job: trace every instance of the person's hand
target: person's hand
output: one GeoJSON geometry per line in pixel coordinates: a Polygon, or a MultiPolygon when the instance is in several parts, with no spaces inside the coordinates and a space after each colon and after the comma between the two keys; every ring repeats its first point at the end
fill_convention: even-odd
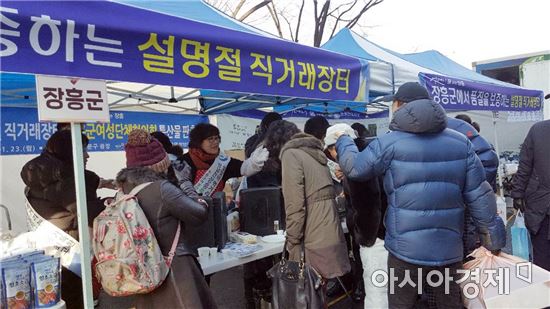
{"type": "Polygon", "coordinates": [[[265,162],[269,156],[269,152],[265,147],[260,147],[253,151],[249,158],[244,161],[242,165],[240,170],[242,176],[246,176],[248,177],[253,175],[261,171],[263,167],[265,162]]]}
{"type": "Polygon", "coordinates": [[[99,182],[98,189],[102,189],[105,188],[115,190],[117,190],[117,187],[113,179],[105,179],[101,178],[99,182]]]}
{"type": "Polygon", "coordinates": [[[205,208],[209,208],[209,204],[203,199],[201,198],[197,198],[197,202],[198,202],[204,206],[205,208]]]}
{"type": "Polygon", "coordinates": [[[269,152],[266,148],[262,146],[253,151],[250,157],[253,161],[253,163],[259,166],[260,164],[263,168],[263,165],[267,160],[269,156],[269,152]]]}
{"type": "Polygon", "coordinates": [[[344,174],[339,167],[337,169],[336,167],[335,174],[336,178],[341,181],[344,177],[344,174]]]}
{"type": "Polygon", "coordinates": [[[515,198],[513,201],[513,207],[517,210],[522,212],[523,214],[525,210],[525,203],[524,199],[520,198],[515,198]]]}

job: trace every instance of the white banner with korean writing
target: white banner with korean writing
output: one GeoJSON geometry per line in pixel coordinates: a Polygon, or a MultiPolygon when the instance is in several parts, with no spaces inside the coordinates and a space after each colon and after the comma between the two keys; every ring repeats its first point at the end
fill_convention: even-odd
{"type": "Polygon", "coordinates": [[[220,146],[222,150],[244,149],[246,141],[249,137],[255,134],[257,126],[261,124],[261,119],[249,118],[234,116],[227,114],[217,115],[217,125],[220,130],[221,136],[221,142],[220,146]]]}
{"type": "Polygon", "coordinates": [[[73,122],[109,122],[110,120],[106,86],[105,80],[97,80],[78,78],[37,75],[36,80],[37,102],[40,121],[73,122]]]}
{"type": "Polygon", "coordinates": [[[521,112],[523,111],[515,112],[508,112],[507,122],[513,122],[542,121],[543,119],[543,112],[542,110],[540,111],[527,111],[521,112]]]}
{"type": "Polygon", "coordinates": [[[46,254],[60,257],[61,264],[72,272],[81,277],[80,248],[78,241],[62,230],[39,215],[32,207],[28,201],[26,202],[27,220],[27,225],[30,231],[34,232],[34,239],[32,239],[36,248],[44,250],[46,254]]]}

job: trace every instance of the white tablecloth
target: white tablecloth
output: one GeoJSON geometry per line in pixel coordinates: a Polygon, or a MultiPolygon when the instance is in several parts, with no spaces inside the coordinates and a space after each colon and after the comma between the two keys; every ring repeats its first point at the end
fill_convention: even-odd
{"type": "MultiPolygon", "coordinates": [[[[266,257],[281,253],[285,242],[275,243],[262,242],[261,237],[258,237],[258,244],[262,246],[262,249],[249,256],[242,258],[235,257],[225,253],[218,252],[217,256],[200,257],[199,262],[205,275],[207,275],[228,269],[237,266],[241,265],[266,257]]],[[[342,222],[342,227],[345,233],[349,232],[345,221],[342,222]]]]}

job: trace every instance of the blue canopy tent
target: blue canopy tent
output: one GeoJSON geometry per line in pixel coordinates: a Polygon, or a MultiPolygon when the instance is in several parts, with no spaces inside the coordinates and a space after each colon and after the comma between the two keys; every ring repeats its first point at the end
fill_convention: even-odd
{"type": "MultiPolygon", "coordinates": [[[[145,90],[155,86],[144,85],[140,87],[129,87],[127,83],[122,85],[112,84],[108,86],[109,93],[118,97],[112,103],[114,108],[120,107],[119,103],[123,101],[127,102],[137,100],[144,106],[148,104],[155,104],[176,106],[178,102],[182,102],[193,99],[199,99],[201,107],[199,111],[205,114],[214,114],[246,109],[277,106],[285,110],[310,106],[314,109],[329,112],[335,112],[347,110],[365,111],[368,87],[367,82],[368,66],[362,62],[360,72],[363,76],[360,86],[361,90],[357,92],[355,97],[351,97],[332,103],[332,98],[317,97],[306,94],[298,96],[289,96],[274,92],[265,85],[256,87],[254,92],[244,92],[237,89],[206,90],[213,87],[200,87],[200,89],[189,89],[176,95],[173,87],[171,87],[171,95],[155,93],[151,94],[145,90]]],[[[115,1],[136,8],[140,8],[173,16],[221,27],[222,31],[216,31],[211,35],[224,34],[223,30],[234,30],[248,34],[242,36],[233,31],[232,40],[241,41],[245,38],[259,37],[273,41],[285,42],[281,46],[294,46],[302,48],[303,46],[280,39],[272,35],[238,21],[228,16],[201,0],[163,1],[122,1],[115,1]]],[[[303,70],[299,72],[299,54],[303,52],[296,49],[290,48],[286,50],[287,58],[295,58],[292,63],[297,84],[302,76],[307,78],[312,73],[307,61],[303,61],[303,70]]],[[[25,103],[25,98],[32,102],[34,97],[32,94],[26,96],[21,93],[16,93],[16,89],[12,89],[11,104],[25,103]],[[16,95],[24,100],[15,101],[16,95]]],[[[12,78],[2,78],[2,84],[11,83],[12,78]]],[[[281,62],[273,61],[273,68],[281,62]]],[[[272,43],[271,48],[278,48],[276,43],[272,43]]],[[[189,109],[181,108],[185,112],[191,111],[189,109]]],[[[280,76],[275,83],[279,83],[280,76]]],[[[257,41],[257,45],[263,44],[257,41]]],[[[301,86],[295,85],[296,89],[301,86]]]]}
{"type": "MultiPolygon", "coordinates": [[[[382,47],[362,37],[349,29],[342,29],[337,35],[323,45],[323,48],[334,51],[372,61],[370,72],[370,93],[381,93],[388,94],[395,93],[396,89],[405,82],[418,81],[427,88],[433,100],[440,104],[447,110],[473,110],[506,111],[517,114],[540,113],[542,118],[543,95],[542,91],[527,89],[490,78],[477,73],[464,67],[436,51],[431,51],[409,54],[401,54],[382,47]],[[376,61],[389,64],[392,70],[374,70],[376,61]]],[[[493,123],[496,151],[499,153],[495,114],[493,112],[493,123]]]]}
{"type": "MultiPolygon", "coordinates": [[[[227,107],[241,106],[245,108],[260,107],[262,103],[249,100],[259,94],[274,97],[282,103],[294,104],[294,98],[303,98],[316,101],[358,101],[365,103],[368,65],[355,58],[270,37],[203,23],[115,2],[99,1],[2,1],[2,50],[0,50],[2,83],[2,103],[17,106],[35,105],[34,76],[20,74],[39,74],[121,81],[178,87],[189,87],[245,94],[249,102],[242,102],[241,98],[222,103],[227,107]],[[304,71],[290,67],[289,63],[304,64],[304,71]],[[303,76],[308,80],[304,85],[294,81],[295,75],[298,80],[303,76]],[[316,76],[317,70],[325,72],[324,76],[316,76]]],[[[82,153],[79,124],[72,124],[79,231],[83,265],[90,265],[82,153]]],[[[86,307],[92,307],[90,267],[82,266],[82,273],[86,307]]],[[[202,112],[208,112],[210,105],[203,101],[202,112]]],[[[144,96],[148,100],[163,100],[151,95],[144,96]]],[[[125,92],[110,86],[111,91],[125,92]]],[[[144,89],[135,93],[141,95],[144,89]]]]}
{"type": "Polygon", "coordinates": [[[425,85],[434,99],[443,105],[446,109],[463,110],[494,110],[516,112],[536,112],[541,110],[543,100],[542,91],[527,89],[490,78],[477,73],[462,66],[436,51],[429,51],[411,54],[401,54],[387,49],[373,43],[348,29],[342,29],[336,36],[323,45],[323,48],[364,59],[370,60],[370,89],[371,97],[374,93],[389,94],[394,93],[399,86],[406,82],[413,81],[419,81],[425,85]],[[380,62],[390,64],[392,70],[376,70],[375,62],[380,62]]]}

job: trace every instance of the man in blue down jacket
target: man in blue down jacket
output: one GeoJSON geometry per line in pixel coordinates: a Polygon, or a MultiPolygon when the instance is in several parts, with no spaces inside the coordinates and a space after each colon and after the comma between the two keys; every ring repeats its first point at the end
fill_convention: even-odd
{"type": "MultiPolygon", "coordinates": [[[[452,129],[463,134],[469,139],[473,146],[475,152],[482,164],[485,171],[485,176],[487,181],[491,186],[495,193],[497,188],[496,183],[496,179],[499,162],[498,156],[490,143],[481,136],[475,128],[471,125],[472,121],[469,116],[464,114],[456,115],[456,118],[447,117],[447,128],[452,129]]],[[[478,247],[478,240],[476,228],[467,208],[465,211],[465,226],[463,238],[464,244],[464,255],[465,257],[478,247]]]]}
{"type": "Polygon", "coordinates": [[[444,283],[437,287],[431,287],[426,284],[427,274],[434,269],[444,275],[447,269],[450,276],[456,280],[463,276],[457,274],[457,269],[462,268],[463,248],[464,209],[468,207],[484,247],[494,252],[504,247],[506,235],[503,222],[496,213],[496,203],[492,188],[485,180],[483,167],[474,150],[472,143],[463,135],[447,128],[447,118],[441,106],[428,99],[424,99],[425,89],[417,83],[405,83],[395,94],[392,107],[394,116],[390,126],[391,132],[374,140],[364,151],[359,152],[352,139],[345,134],[348,130],[328,128],[327,135],[332,134],[339,137],[336,144],[340,165],[345,175],[351,179],[364,180],[384,175],[384,188],[388,197],[388,207],[385,218],[386,233],[385,245],[390,253],[388,258],[389,278],[389,292],[388,299],[390,308],[412,308],[422,290],[418,285],[420,279],[425,290],[429,289],[437,308],[462,308],[461,292],[457,283],[452,281],[446,294],[444,283]],[[401,288],[397,285],[409,277],[415,285],[404,283],[401,288]]]}
{"type": "Polygon", "coordinates": [[[471,120],[468,115],[460,114],[454,118],[448,117],[447,120],[447,127],[461,133],[467,137],[473,145],[475,153],[479,157],[485,171],[486,180],[492,187],[495,192],[497,188],[496,185],[497,171],[499,163],[498,155],[491,144],[482,136],[478,132],[473,126],[471,120]]]}

